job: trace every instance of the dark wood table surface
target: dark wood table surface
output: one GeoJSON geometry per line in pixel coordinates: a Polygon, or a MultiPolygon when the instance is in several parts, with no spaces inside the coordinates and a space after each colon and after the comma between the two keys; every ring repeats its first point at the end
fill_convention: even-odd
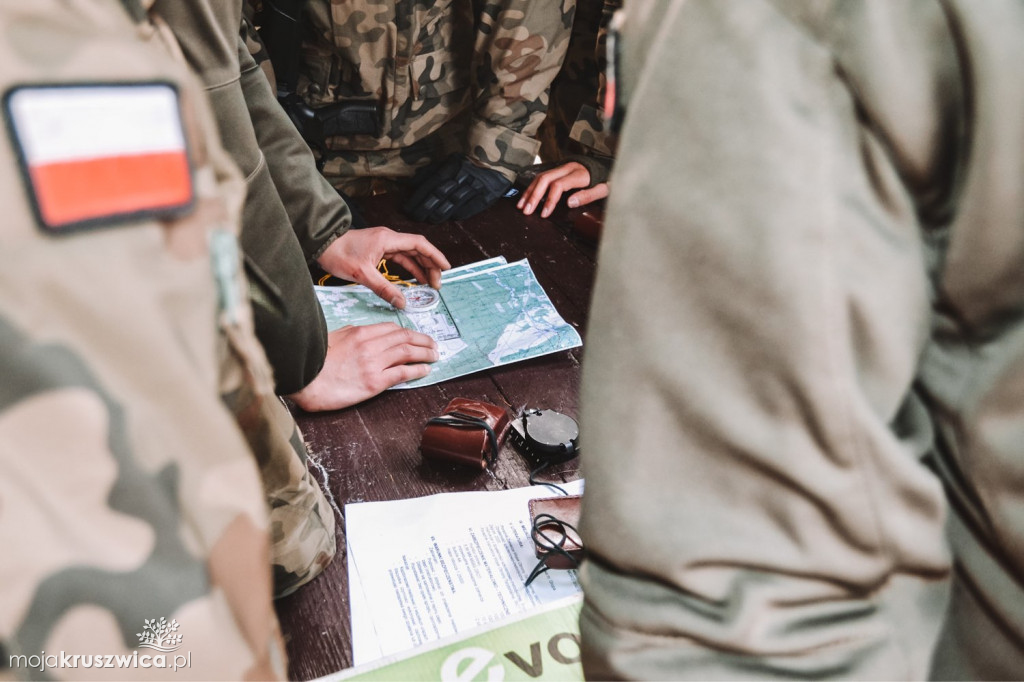
{"type": "MultiPolygon", "coordinates": [[[[506,441],[493,471],[477,472],[423,461],[417,447],[426,420],[438,414],[453,397],[476,398],[507,407],[517,416],[524,407],[552,409],[577,417],[582,347],[421,388],[387,392],[355,407],[331,413],[310,414],[294,410],[309,446],[312,469],[336,507],[338,553],[331,565],[317,579],[276,604],[289,655],[291,679],[308,680],[352,666],[344,511],[345,503],[401,499],[457,491],[500,490],[528,485],[528,470],[521,456],[506,441]]],[[[503,255],[511,262],[527,257],[539,281],[563,318],[583,335],[595,269],[595,244],[575,234],[564,211],[556,212],[553,220],[523,216],[508,198],[469,220],[432,225],[412,222],[400,210],[400,196],[380,195],[358,202],[370,225],[386,225],[398,231],[421,233],[442,250],[454,266],[503,255]]],[[[578,478],[578,458],[545,475],[551,481],[569,481],[578,478]]]]}

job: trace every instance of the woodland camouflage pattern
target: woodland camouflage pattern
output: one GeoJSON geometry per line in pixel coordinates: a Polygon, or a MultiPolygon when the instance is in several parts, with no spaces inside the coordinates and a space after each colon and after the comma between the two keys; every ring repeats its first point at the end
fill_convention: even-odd
{"type": "Polygon", "coordinates": [[[333,560],[336,550],[334,514],[319,485],[307,469],[307,452],[300,431],[283,403],[272,393],[258,393],[245,383],[225,396],[225,402],[234,414],[258,462],[269,509],[270,531],[275,598],[288,595],[319,574],[333,560]]]}
{"type": "Polygon", "coordinates": [[[252,3],[244,1],[242,25],[239,32],[245,46],[255,61],[263,71],[268,81],[272,85],[276,83],[276,76],[267,51],[253,23],[254,11],[252,3]]]}
{"type": "Polygon", "coordinates": [[[551,86],[551,95],[547,116],[539,132],[541,143],[540,156],[544,162],[561,162],[570,160],[570,156],[584,155],[609,165],[614,154],[614,145],[609,132],[605,130],[601,113],[605,84],[606,48],[607,30],[612,14],[622,6],[622,0],[579,0],[570,43],[561,71],[551,86]]]}
{"type": "MultiPolygon", "coordinates": [[[[9,134],[0,135],[0,197],[8,217],[0,234],[0,436],[0,630],[0,677],[83,677],[83,669],[6,669],[13,657],[55,653],[132,656],[146,620],[176,619],[192,668],[174,673],[182,679],[284,679],[285,654],[273,608],[268,527],[282,519],[274,534],[297,536],[291,547],[302,547],[305,524],[294,515],[268,517],[260,473],[238,424],[252,441],[264,439],[268,451],[284,451],[296,431],[273,392],[269,366],[252,330],[252,316],[235,241],[245,184],[222,149],[201,85],[168,55],[162,34],[132,24],[118,2],[82,0],[72,7],[56,0],[39,0],[0,8],[0,91],[15,83],[170,82],[178,86],[195,179],[196,208],[186,217],[136,220],[57,236],[45,235],[37,228],[9,134]],[[212,276],[211,260],[216,254],[233,266],[212,276]]],[[[153,671],[111,668],[100,671],[103,678],[135,678],[153,671]]],[[[269,497],[289,501],[290,489],[272,483],[269,497]]],[[[330,511],[313,504],[325,523],[334,526],[330,511]]]]}
{"type": "Polygon", "coordinates": [[[308,2],[299,93],[314,108],[343,100],[360,99],[381,103],[383,136],[358,135],[329,138],[323,172],[338,188],[353,194],[368,194],[377,179],[409,178],[420,166],[446,158],[451,152],[463,152],[476,162],[513,180],[519,170],[533,163],[540,144],[534,137],[546,113],[549,86],[560,66],[568,44],[576,0],[315,0],[308,2]]]}

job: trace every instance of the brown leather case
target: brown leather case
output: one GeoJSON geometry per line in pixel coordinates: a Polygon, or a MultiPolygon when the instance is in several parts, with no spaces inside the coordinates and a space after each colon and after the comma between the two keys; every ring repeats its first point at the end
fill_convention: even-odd
{"type": "MultiPolygon", "coordinates": [[[[420,448],[422,456],[427,459],[482,469],[486,468],[490,449],[488,435],[483,428],[468,428],[437,424],[428,424],[423,431],[420,448]]],[[[454,398],[445,408],[442,414],[457,412],[485,420],[494,431],[500,448],[510,426],[511,416],[507,409],[490,403],[464,398],[454,398]]]]}
{"type": "MultiPolygon", "coordinates": [[[[578,529],[580,518],[581,495],[573,495],[533,499],[528,502],[531,524],[531,528],[536,527],[536,518],[542,514],[548,514],[562,522],[578,529]]],[[[563,547],[578,562],[574,564],[565,557],[557,553],[552,553],[546,548],[535,542],[535,554],[538,559],[542,559],[548,567],[555,569],[574,569],[583,558],[583,544],[578,534],[568,527],[564,531],[566,537],[563,547]]],[[[563,528],[555,523],[543,523],[539,528],[550,540],[556,542],[563,536],[563,528]]]]}

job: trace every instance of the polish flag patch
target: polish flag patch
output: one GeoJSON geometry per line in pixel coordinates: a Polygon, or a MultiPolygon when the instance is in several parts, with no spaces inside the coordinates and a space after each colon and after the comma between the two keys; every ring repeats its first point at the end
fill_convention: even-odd
{"type": "Polygon", "coordinates": [[[161,83],[99,85],[21,86],[8,92],[4,99],[8,125],[17,147],[38,218],[43,227],[56,232],[143,217],[175,215],[193,204],[193,185],[177,91],[172,85],[161,83]]]}

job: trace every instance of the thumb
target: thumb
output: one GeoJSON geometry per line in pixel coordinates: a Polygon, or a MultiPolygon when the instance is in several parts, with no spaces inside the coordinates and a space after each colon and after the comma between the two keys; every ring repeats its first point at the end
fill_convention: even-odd
{"type": "Polygon", "coordinates": [[[379,297],[399,309],[404,309],[406,301],[404,296],[396,285],[391,283],[377,270],[367,273],[365,281],[361,282],[375,293],[379,297]]]}
{"type": "Polygon", "coordinates": [[[608,183],[600,183],[591,188],[581,190],[571,195],[567,202],[569,207],[574,208],[581,206],[606,198],[608,195],[608,183]]]}

